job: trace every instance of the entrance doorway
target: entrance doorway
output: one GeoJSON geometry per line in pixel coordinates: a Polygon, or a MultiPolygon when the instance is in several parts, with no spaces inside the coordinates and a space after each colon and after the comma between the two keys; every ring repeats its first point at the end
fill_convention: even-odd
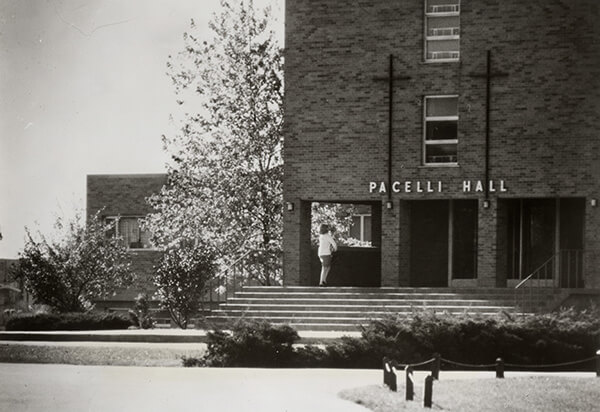
{"type": "Polygon", "coordinates": [[[557,285],[561,287],[583,287],[583,238],[584,230],[585,198],[539,198],[537,199],[515,199],[505,200],[507,209],[507,253],[508,279],[519,281],[533,274],[537,281],[545,281],[549,285],[557,285]]]}
{"type": "Polygon", "coordinates": [[[453,279],[476,279],[477,259],[478,205],[476,200],[422,200],[424,201],[410,201],[410,285],[417,287],[447,287],[453,279]]]}
{"type": "Polygon", "coordinates": [[[318,245],[318,229],[323,222],[333,228],[333,236],[338,246],[338,250],[334,255],[331,269],[326,282],[330,286],[347,286],[380,287],[381,280],[381,202],[313,202],[311,206],[311,243],[310,274],[309,285],[319,285],[321,266],[317,251],[318,245]]]}

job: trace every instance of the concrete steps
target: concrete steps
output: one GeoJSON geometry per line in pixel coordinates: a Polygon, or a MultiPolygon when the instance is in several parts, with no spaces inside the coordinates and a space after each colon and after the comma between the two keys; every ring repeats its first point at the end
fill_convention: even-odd
{"type": "MultiPolygon", "coordinates": [[[[457,315],[494,316],[502,312],[519,313],[515,306],[514,293],[513,288],[385,288],[343,287],[246,287],[223,303],[207,319],[208,323],[222,327],[239,318],[265,320],[275,324],[289,324],[298,330],[359,331],[360,326],[389,315],[399,315],[410,316],[424,310],[457,315]]],[[[535,297],[534,303],[540,310],[554,301],[554,293],[552,289],[547,289],[535,297]]]]}

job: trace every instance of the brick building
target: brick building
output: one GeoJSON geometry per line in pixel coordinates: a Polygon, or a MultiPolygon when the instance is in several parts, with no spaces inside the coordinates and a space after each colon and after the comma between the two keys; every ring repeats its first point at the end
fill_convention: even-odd
{"type": "Polygon", "coordinates": [[[162,253],[152,248],[149,242],[149,233],[141,229],[139,221],[153,211],[146,200],[151,194],[158,193],[166,181],[166,174],[133,174],[129,175],[87,175],[87,215],[91,216],[101,210],[101,218],[107,221],[115,220],[115,233],[123,238],[132,259],[132,269],[137,276],[134,284],[129,288],[118,291],[117,295],[112,298],[110,304],[118,307],[118,301],[127,305],[140,293],[145,292],[152,296],[154,289],[151,279],[154,271],[153,267],[162,253]]]}
{"type": "Polygon", "coordinates": [[[360,275],[338,273],[338,284],[353,285],[361,275],[375,286],[510,287],[533,274],[538,284],[573,288],[600,289],[600,158],[600,137],[596,129],[600,113],[600,4],[595,0],[476,0],[407,0],[401,1],[293,0],[286,3],[285,80],[284,285],[314,285],[315,252],[310,245],[311,203],[316,202],[351,203],[369,209],[371,247],[367,256],[364,250],[347,250],[339,259],[350,261],[363,253],[360,275]]]}

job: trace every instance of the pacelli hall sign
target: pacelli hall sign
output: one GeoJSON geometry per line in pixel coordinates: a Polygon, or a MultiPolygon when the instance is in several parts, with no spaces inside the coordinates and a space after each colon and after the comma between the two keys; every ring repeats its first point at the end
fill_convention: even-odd
{"type": "MultiPolygon", "coordinates": [[[[446,185],[441,181],[395,181],[391,183],[390,187],[384,182],[377,182],[371,181],[369,184],[369,193],[388,193],[388,191],[395,193],[443,193],[446,189],[446,185]]],[[[480,180],[464,180],[457,189],[465,193],[471,193],[484,192],[485,188],[485,182],[480,180]]],[[[504,180],[495,181],[490,179],[488,189],[489,193],[500,192],[508,192],[504,180]]]]}

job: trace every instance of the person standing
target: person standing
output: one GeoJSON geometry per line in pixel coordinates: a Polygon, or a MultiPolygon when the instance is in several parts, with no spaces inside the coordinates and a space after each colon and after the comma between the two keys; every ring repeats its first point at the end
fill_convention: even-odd
{"type": "Polygon", "coordinates": [[[326,280],[329,273],[331,267],[332,255],[333,252],[337,251],[337,245],[330,233],[328,225],[324,224],[321,224],[319,232],[320,232],[319,241],[318,255],[322,266],[319,286],[326,286],[327,284],[326,280]]]}

